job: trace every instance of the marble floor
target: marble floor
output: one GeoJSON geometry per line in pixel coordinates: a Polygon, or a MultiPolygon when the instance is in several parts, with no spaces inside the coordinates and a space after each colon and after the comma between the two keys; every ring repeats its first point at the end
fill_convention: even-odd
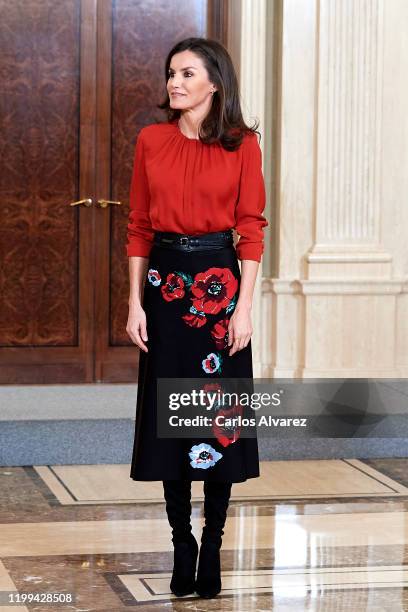
{"type": "MultiPolygon", "coordinates": [[[[173,556],[170,528],[166,516],[161,482],[134,482],[129,477],[130,465],[93,465],[0,467],[0,610],[73,611],[121,612],[132,608],[141,612],[166,610],[306,611],[391,612],[408,611],[408,567],[405,563],[408,549],[408,459],[377,459],[314,460],[261,462],[261,477],[233,485],[221,553],[223,590],[212,600],[201,600],[196,594],[177,599],[169,590],[173,556]],[[11,596],[19,605],[8,605],[11,596]],[[45,603],[45,593],[54,600],[45,603]]],[[[203,522],[202,504],[203,500],[202,482],[194,482],[192,489],[192,521],[194,534],[199,539],[203,522]]]]}

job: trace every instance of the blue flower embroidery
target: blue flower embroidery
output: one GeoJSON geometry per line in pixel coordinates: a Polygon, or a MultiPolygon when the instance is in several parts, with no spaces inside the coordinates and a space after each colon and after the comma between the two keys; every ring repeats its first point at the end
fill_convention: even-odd
{"type": "Polygon", "coordinates": [[[206,469],[215,465],[216,462],[222,457],[222,453],[217,452],[211,445],[204,443],[200,443],[202,444],[192,446],[191,450],[189,454],[191,460],[190,465],[195,468],[206,469]]]}
{"type": "Polygon", "coordinates": [[[211,374],[215,372],[221,373],[221,369],[222,357],[220,353],[216,352],[217,353],[212,352],[207,355],[205,359],[202,360],[202,368],[207,374],[211,374]]]}
{"type": "Polygon", "coordinates": [[[150,268],[148,271],[148,279],[151,284],[155,286],[159,286],[161,283],[161,277],[159,272],[155,269],[150,268]]]}

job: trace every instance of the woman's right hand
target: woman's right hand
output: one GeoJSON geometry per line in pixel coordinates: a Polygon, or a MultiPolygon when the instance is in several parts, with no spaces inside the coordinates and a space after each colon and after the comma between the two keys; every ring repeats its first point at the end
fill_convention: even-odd
{"type": "Polygon", "coordinates": [[[147,331],[146,316],[145,311],[140,304],[129,306],[129,313],[126,331],[134,343],[147,353],[148,349],[143,341],[148,341],[147,331]]]}

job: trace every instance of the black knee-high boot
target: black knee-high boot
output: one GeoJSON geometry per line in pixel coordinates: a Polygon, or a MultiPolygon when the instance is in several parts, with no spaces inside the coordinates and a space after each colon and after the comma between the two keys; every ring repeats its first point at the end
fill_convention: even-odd
{"type": "Polygon", "coordinates": [[[174,547],[174,564],[170,588],[175,595],[182,596],[194,592],[195,588],[195,579],[196,565],[198,553],[198,544],[192,532],[191,521],[191,481],[185,480],[164,480],[163,485],[166,508],[169,523],[172,529],[172,540],[174,547]]]}
{"type": "Polygon", "coordinates": [[[222,543],[223,528],[226,520],[230,497],[232,484],[231,482],[214,482],[204,481],[204,496],[205,494],[204,506],[205,524],[202,533],[196,583],[195,588],[200,597],[209,598],[216,596],[221,591],[221,575],[220,550],[222,543]]]}

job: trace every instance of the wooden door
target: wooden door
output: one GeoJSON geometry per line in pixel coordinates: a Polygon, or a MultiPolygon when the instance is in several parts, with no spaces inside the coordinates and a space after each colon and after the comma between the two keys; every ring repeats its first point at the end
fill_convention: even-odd
{"type": "Polygon", "coordinates": [[[2,24],[0,39],[2,155],[0,228],[0,383],[34,383],[134,382],[137,376],[139,349],[132,344],[126,333],[128,301],[128,261],[125,250],[129,190],[135,141],[138,131],[156,118],[165,118],[156,106],[165,92],[164,61],[169,50],[177,41],[190,36],[209,36],[224,41],[226,29],[226,3],[219,0],[0,0],[2,24]]]}

